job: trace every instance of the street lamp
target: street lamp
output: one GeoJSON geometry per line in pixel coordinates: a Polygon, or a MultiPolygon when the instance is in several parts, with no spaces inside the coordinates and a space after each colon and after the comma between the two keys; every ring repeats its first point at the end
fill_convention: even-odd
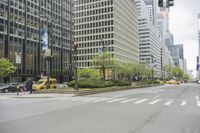
{"type": "Polygon", "coordinates": [[[78,67],[78,52],[77,48],[78,48],[77,44],[74,39],[74,45],[73,45],[75,53],[75,83],[74,90],[78,91],[79,90],[78,83],[78,75],[77,73],[78,69],[77,71],[78,67]]]}
{"type": "Polygon", "coordinates": [[[153,55],[151,55],[151,59],[152,67],[152,82],[154,78],[154,67],[156,67],[156,60],[153,55]]]}
{"type": "MultiPolygon", "coordinates": [[[[106,76],[105,75],[105,57],[106,47],[103,41],[103,39],[101,39],[102,46],[103,58],[102,70],[103,74],[103,77],[104,81],[106,76]]],[[[107,43],[106,44],[107,46],[107,43]]]]}
{"type": "MultiPolygon", "coordinates": [[[[45,32],[47,32],[47,36],[46,40],[42,40],[44,41],[48,41],[47,42],[46,46],[47,45],[43,50],[45,50],[44,59],[45,57],[46,62],[46,66],[47,74],[46,72],[47,76],[47,82],[46,89],[50,89],[50,83],[49,78],[50,80],[50,73],[51,69],[50,65],[51,66],[50,62],[51,62],[53,57],[52,54],[53,37],[52,35],[53,33],[52,34],[53,30],[53,23],[55,23],[55,20],[54,22],[52,17],[51,20],[50,24],[47,24],[48,30],[45,32]],[[51,34],[51,48],[49,44],[50,40],[50,37],[49,37],[51,34]],[[50,30],[51,28],[51,32],[50,30]]],[[[47,23],[49,23],[49,19],[46,15],[42,13],[40,17],[42,16],[43,17],[47,20],[47,23]]]]}

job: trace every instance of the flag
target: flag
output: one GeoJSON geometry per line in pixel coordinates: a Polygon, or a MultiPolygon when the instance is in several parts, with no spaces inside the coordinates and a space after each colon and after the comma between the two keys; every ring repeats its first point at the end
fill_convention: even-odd
{"type": "Polygon", "coordinates": [[[44,29],[43,31],[42,29],[41,36],[41,40],[42,38],[41,42],[42,46],[42,50],[47,50],[48,48],[48,29],[44,29]]]}

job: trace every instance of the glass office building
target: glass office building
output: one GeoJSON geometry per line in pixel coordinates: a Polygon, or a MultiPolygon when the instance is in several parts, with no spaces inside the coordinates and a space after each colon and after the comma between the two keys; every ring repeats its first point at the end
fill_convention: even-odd
{"type": "Polygon", "coordinates": [[[41,46],[41,31],[46,28],[48,29],[48,41],[52,56],[52,60],[50,64],[50,68],[51,76],[59,79],[63,79],[67,80],[72,78],[73,74],[72,70],[73,66],[73,52],[72,48],[73,40],[73,0],[1,0],[0,4],[0,58],[3,57],[9,58],[14,64],[17,68],[17,72],[11,76],[11,81],[19,81],[24,80],[28,77],[39,77],[46,74],[46,65],[44,57],[44,52],[41,46]]]}

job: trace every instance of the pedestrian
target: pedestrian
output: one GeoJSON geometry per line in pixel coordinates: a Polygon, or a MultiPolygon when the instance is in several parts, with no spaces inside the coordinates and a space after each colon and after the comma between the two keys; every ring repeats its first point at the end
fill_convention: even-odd
{"type": "Polygon", "coordinates": [[[27,89],[31,92],[28,94],[32,94],[32,89],[33,81],[29,78],[26,84],[27,84],[27,89]]]}

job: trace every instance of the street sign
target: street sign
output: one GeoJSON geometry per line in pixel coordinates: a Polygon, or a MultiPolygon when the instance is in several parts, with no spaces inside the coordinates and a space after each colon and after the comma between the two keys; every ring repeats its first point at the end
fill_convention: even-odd
{"type": "Polygon", "coordinates": [[[21,64],[21,53],[15,53],[16,57],[16,61],[15,59],[16,64],[21,64]]]}

